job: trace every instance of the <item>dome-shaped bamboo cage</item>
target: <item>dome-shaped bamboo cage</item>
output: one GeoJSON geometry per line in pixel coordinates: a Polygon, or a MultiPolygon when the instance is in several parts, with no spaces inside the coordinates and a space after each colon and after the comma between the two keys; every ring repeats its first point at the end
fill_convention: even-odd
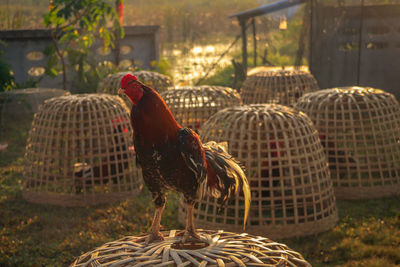
{"type": "Polygon", "coordinates": [[[333,184],[337,198],[355,199],[360,198],[375,198],[400,193],[400,106],[394,96],[381,90],[371,88],[351,87],[343,87],[323,90],[305,95],[298,102],[296,107],[306,113],[314,123],[318,131],[327,155],[333,184]]]}
{"type": "Polygon", "coordinates": [[[134,71],[133,74],[134,75],[138,78],[138,80],[142,82],[156,90],[160,93],[166,91],[170,88],[173,87],[173,83],[169,76],[161,74],[156,72],[149,71],[145,71],[141,70],[143,71],[134,71]]]}
{"type": "Polygon", "coordinates": [[[132,131],[126,105],[119,97],[105,94],[88,94],[65,96],[50,99],[40,106],[39,111],[35,114],[26,149],[23,179],[23,197],[27,200],[33,202],[69,206],[79,206],[116,201],[132,196],[139,192],[142,186],[141,173],[136,166],[133,148],[132,131]]]}
{"type": "MultiPolygon", "coordinates": [[[[252,201],[246,228],[247,232],[258,235],[264,235],[273,238],[310,235],[330,229],[337,222],[337,211],[334,193],[325,154],[317,133],[310,120],[306,115],[291,108],[279,105],[268,105],[255,104],[251,105],[224,109],[213,116],[201,127],[200,136],[204,141],[228,142],[228,152],[243,164],[251,187],[252,201]]],[[[244,200],[242,194],[228,202],[227,206],[219,212],[219,202],[214,198],[206,196],[195,205],[195,222],[202,227],[232,231],[239,231],[243,228],[244,200]]],[[[182,200],[179,206],[179,220],[182,224],[185,219],[185,210],[182,200]]]]}
{"type": "Polygon", "coordinates": [[[290,266],[307,267],[311,266],[299,253],[292,250],[285,245],[273,241],[265,237],[249,235],[245,233],[240,234],[221,231],[199,230],[202,241],[196,244],[181,243],[181,237],[176,236],[176,230],[162,232],[166,240],[164,241],[146,245],[144,241],[144,236],[128,236],[105,244],[95,249],[80,256],[72,263],[71,267],[86,266],[152,266],[156,267],[167,266],[204,266],[217,267],[224,266],[228,267],[239,266],[290,266]]]}
{"type": "Polygon", "coordinates": [[[127,72],[119,72],[111,74],[108,74],[105,78],[101,80],[97,88],[97,92],[100,93],[106,93],[114,95],[116,95],[118,90],[121,86],[121,78],[128,74],[132,74],[133,76],[133,73],[129,71],[125,71],[127,72]]]}
{"type": "Polygon", "coordinates": [[[306,93],[315,91],[319,89],[317,82],[311,73],[298,70],[276,70],[274,71],[265,71],[256,73],[247,77],[242,86],[240,93],[244,104],[255,104],[259,103],[280,104],[289,106],[293,106],[299,97],[306,93]]]}
{"type": "MultiPolygon", "coordinates": [[[[67,91],[59,89],[41,88],[29,88],[25,89],[12,90],[4,92],[0,92],[0,144],[7,144],[9,152],[15,153],[17,155],[23,155],[23,152],[26,145],[27,136],[35,113],[40,105],[47,99],[59,96],[67,95],[71,94],[67,91]]],[[[8,152],[6,156],[11,156],[8,152]]]]}
{"type": "Polygon", "coordinates": [[[234,90],[228,87],[216,86],[208,86],[204,85],[200,86],[185,87],[171,90],[161,93],[161,95],[176,119],[182,126],[191,128],[196,131],[206,122],[208,118],[217,112],[227,107],[236,106],[241,105],[240,95],[234,90]]]}
{"type": "Polygon", "coordinates": [[[105,79],[100,82],[99,86],[97,91],[101,93],[117,94],[118,89],[120,88],[120,84],[121,78],[127,74],[131,74],[137,77],[139,81],[140,81],[156,90],[156,91],[160,93],[168,90],[168,88],[173,86],[172,80],[167,76],[156,72],[148,71],[135,71],[133,72],[120,72],[113,74],[108,75],[105,79]]]}
{"type": "MultiPolygon", "coordinates": [[[[139,81],[140,81],[154,89],[160,93],[168,90],[168,88],[173,86],[171,79],[167,76],[156,72],[148,71],[136,71],[132,72],[128,71],[129,72],[119,72],[114,74],[110,74],[104,79],[100,83],[98,87],[97,92],[102,93],[106,93],[116,95],[118,90],[120,86],[121,79],[127,74],[131,74],[137,77],[139,81]]],[[[132,106],[132,104],[128,97],[124,94],[118,96],[120,96],[128,107],[130,109],[132,106]]]]}

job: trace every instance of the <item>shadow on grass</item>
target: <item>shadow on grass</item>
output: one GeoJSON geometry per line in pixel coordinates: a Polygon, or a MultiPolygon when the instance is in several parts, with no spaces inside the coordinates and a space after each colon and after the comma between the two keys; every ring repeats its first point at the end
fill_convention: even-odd
{"type": "MultiPolygon", "coordinates": [[[[87,207],[78,207],[72,208],[34,204],[25,201],[22,197],[21,189],[23,165],[23,160],[20,155],[9,164],[0,166],[0,266],[62,266],[69,265],[76,257],[105,243],[129,235],[135,235],[146,232],[150,225],[154,209],[150,195],[146,189],[140,194],[121,202],[87,207]]],[[[317,235],[299,238],[275,240],[286,244],[291,248],[299,252],[314,266],[395,266],[400,264],[400,196],[381,199],[352,201],[338,201],[338,206],[340,219],[337,225],[329,231],[317,235]]],[[[177,208],[179,195],[172,193],[168,196],[167,206],[162,219],[165,230],[182,228],[177,221],[177,208]]]]}
{"type": "MultiPolygon", "coordinates": [[[[148,230],[153,215],[154,207],[151,200],[150,195],[146,189],[139,195],[121,202],[87,207],[61,207],[50,205],[42,205],[30,203],[24,200],[21,192],[22,166],[16,166],[0,167],[0,266],[62,266],[69,265],[74,258],[107,242],[129,235],[136,235],[140,233],[144,233],[148,230]]],[[[167,206],[161,223],[169,227],[165,229],[179,228],[177,221],[177,210],[178,194],[169,194],[167,206]]]]}
{"type": "Polygon", "coordinates": [[[400,196],[396,196],[387,198],[368,200],[354,200],[350,201],[338,200],[337,203],[339,211],[339,221],[337,225],[329,231],[313,236],[280,240],[281,241],[302,254],[314,266],[398,266],[400,263],[400,196]]]}

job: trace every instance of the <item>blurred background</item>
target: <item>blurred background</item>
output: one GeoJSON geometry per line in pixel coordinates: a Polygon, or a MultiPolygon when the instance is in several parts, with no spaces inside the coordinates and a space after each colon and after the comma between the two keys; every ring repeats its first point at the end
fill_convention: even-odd
{"type": "MultiPolygon", "coordinates": [[[[158,36],[159,57],[158,61],[153,63],[161,73],[171,75],[176,85],[189,85],[197,83],[223,85],[232,83],[234,68],[232,64],[232,59],[239,62],[241,58],[241,42],[237,37],[240,33],[239,21],[228,16],[247,9],[274,2],[274,0],[235,0],[228,2],[223,0],[205,1],[174,0],[170,1],[156,0],[152,1],[140,0],[124,0],[124,26],[147,25],[159,25],[158,36]]],[[[255,22],[257,30],[258,52],[258,65],[265,64],[273,66],[293,65],[295,61],[303,19],[304,7],[297,6],[257,17],[255,22]]],[[[44,29],[43,16],[49,9],[49,0],[44,0],[5,0],[0,2],[0,30],[33,29],[44,29]]],[[[250,42],[253,37],[249,34],[248,38],[250,42]]],[[[249,51],[249,59],[254,51],[249,51]]],[[[250,66],[255,63],[251,61],[250,66]]]]}

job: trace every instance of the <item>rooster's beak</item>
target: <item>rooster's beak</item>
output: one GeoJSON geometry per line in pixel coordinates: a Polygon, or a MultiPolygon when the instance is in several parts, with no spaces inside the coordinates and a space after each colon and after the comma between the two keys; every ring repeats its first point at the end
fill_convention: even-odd
{"type": "Polygon", "coordinates": [[[121,88],[119,88],[117,92],[119,95],[124,93],[124,90],[121,88]]]}

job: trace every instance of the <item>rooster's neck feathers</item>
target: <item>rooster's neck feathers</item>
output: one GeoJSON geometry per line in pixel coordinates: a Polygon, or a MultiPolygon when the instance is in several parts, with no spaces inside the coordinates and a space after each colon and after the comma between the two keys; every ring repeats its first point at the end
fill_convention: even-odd
{"type": "Polygon", "coordinates": [[[143,84],[141,84],[144,93],[138,104],[136,106],[132,107],[131,116],[135,134],[140,134],[146,145],[157,145],[169,140],[176,140],[178,131],[181,127],[177,122],[161,96],[153,89],[143,84]]]}

